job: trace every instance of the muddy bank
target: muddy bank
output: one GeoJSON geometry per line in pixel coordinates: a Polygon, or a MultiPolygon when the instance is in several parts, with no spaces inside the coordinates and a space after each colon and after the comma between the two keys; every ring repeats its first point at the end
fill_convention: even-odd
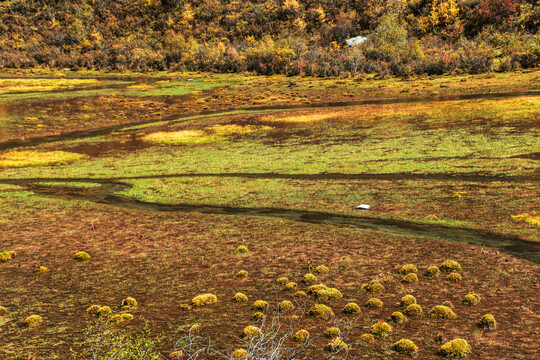
{"type": "MultiPolygon", "coordinates": [[[[492,247],[510,255],[540,264],[540,244],[527,242],[515,237],[508,237],[486,231],[461,228],[453,228],[432,224],[421,224],[405,221],[351,216],[320,212],[261,207],[259,208],[220,206],[200,204],[176,204],[170,205],[147,202],[116,195],[117,191],[128,189],[130,185],[122,182],[104,181],[99,181],[99,186],[81,189],[67,186],[49,186],[23,181],[3,180],[2,183],[8,183],[22,186],[26,189],[40,195],[66,199],[74,199],[90,201],[99,204],[103,204],[135,210],[165,212],[192,212],[208,214],[271,218],[308,223],[338,226],[347,226],[396,235],[402,235],[421,238],[429,238],[447,241],[473,244],[492,247]]],[[[66,179],[49,179],[45,181],[61,181],[82,182],[83,180],[74,181],[66,179]]]]}

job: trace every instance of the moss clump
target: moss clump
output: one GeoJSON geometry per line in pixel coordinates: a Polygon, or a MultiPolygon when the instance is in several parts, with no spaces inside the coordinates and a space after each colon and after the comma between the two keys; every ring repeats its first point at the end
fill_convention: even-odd
{"type": "Polygon", "coordinates": [[[329,338],[341,337],[341,332],[339,328],[335,327],[330,327],[324,331],[324,335],[329,338]]]}
{"type": "Polygon", "coordinates": [[[371,334],[365,333],[367,334],[362,334],[360,338],[363,341],[367,343],[370,343],[374,341],[375,339],[373,335],[371,334]]]}
{"type": "Polygon", "coordinates": [[[90,259],[90,255],[87,253],[83,251],[79,251],[74,255],[74,259],[78,261],[85,261],[89,259],[90,259]]]}
{"type": "Polygon", "coordinates": [[[288,291],[297,291],[298,287],[297,283],[293,282],[290,282],[285,285],[285,290],[288,291]]]}
{"type": "Polygon", "coordinates": [[[471,292],[467,294],[462,301],[463,304],[468,305],[472,305],[470,306],[476,305],[480,302],[481,298],[479,295],[471,292]]]}
{"type": "Polygon", "coordinates": [[[237,279],[238,278],[244,278],[248,276],[248,272],[244,270],[242,270],[240,271],[236,274],[237,279]]]}
{"type": "Polygon", "coordinates": [[[422,309],[420,305],[416,304],[412,304],[408,306],[407,306],[403,312],[405,314],[409,316],[417,316],[421,315],[422,311],[422,309]]]}
{"type": "Polygon", "coordinates": [[[355,303],[349,303],[347,304],[346,304],[342,311],[343,313],[348,314],[359,314],[361,311],[360,306],[355,303]]]}
{"type": "Polygon", "coordinates": [[[456,261],[452,260],[447,260],[441,264],[439,268],[440,268],[441,271],[449,272],[454,271],[461,271],[462,269],[461,265],[456,261]]]}
{"type": "Polygon", "coordinates": [[[427,268],[426,272],[426,276],[431,278],[436,277],[439,275],[440,271],[439,267],[435,266],[431,266],[427,268]]]}
{"type": "Polygon", "coordinates": [[[191,306],[187,304],[180,304],[180,310],[182,310],[186,311],[191,310],[191,306]]]}
{"type": "Polygon", "coordinates": [[[412,273],[417,273],[417,267],[413,264],[406,264],[408,265],[403,265],[399,271],[399,273],[404,275],[412,273]]]}
{"type": "MultiPolygon", "coordinates": [[[[485,330],[491,330],[496,328],[497,327],[497,323],[493,315],[489,314],[487,314],[483,316],[478,325],[481,328],[485,330]]],[[[0,310],[0,314],[1,316],[1,312],[0,310]]]]}
{"type": "Polygon", "coordinates": [[[464,357],[472,350],[466,340],[457,338],[459,339],[454,339],[448,342],[441,346],[440,352],[443,356],[454,357],[464,357]]]}
{"type": "Polygon", "coordinates": [[[368,283],[362,284],[360,289],[368,292],[379,292],[384,291],[385,288],[384,287],[380,282],[373,280],[368,283]]]}
{"type": "Polygon", "coordinates": [[[325,350],[335,353],[342,351],[346,351],[349,349],[348,345],[344,342],[343,342],[341,338],[337,337],[330,340],[330,342],[325,346],[325,350]]]}
{"type": "Polygon", "coordinates": [[[321,274],[329,272],[328,266],[327,268],[325,265],[320,265],[316,267],[315,272],[321,274]]]}
{"type": "Polygon", "coordinates": [[[452,272],[447,276],[447,280],[453,282],[457,282],[461,280],[461,276],[460,274],[456,272],[452,272]]]}
{"type": "Polygon", "coordinates": [[[262,312],[255,312],[253,315],[252,319],[256,322],[260,322],[260,321],[264,320],[265,316],[262,312]]]}
{"type": "Polygon", "coordinates": [[[452,309],[454,309],[455,308],[451,301],[444,301],[442,305],[446,306],[452,309]]]}
{"type": "Polygon", "coordinates": [[[363,305],[369,308],[375,309],[379,309],[382,308],[383,304],[383,303],[380,299],[374,298],[372,298],[370,299],[363,305]]]}
{"type": "Polygon", "coordinates": [[[90,315],[98,316],[100,311],[101,307],[100,305],[93,305],[86,309],[86,312],[90,315]]]}
{"type": "Polygon", "coordinates": [[[112,309],[108,306],[103,306],[99,308],[98,316],[106,316],[112,314],[112,309]]]}
{"type": "Polygon", "coordinates": [[[279,311],[282,312],[288,312],[295,308],[292,302],[287,300],[283,300],[285,301],[280,302],[279,307],[279,311]]]}
{"type": "Polygon", "coordinates": [[[316,276],[310,273],[309,273],[305,275],[302,281],[305,283],[311,283],[317,281],[317,280],[316,276]]]}
{"type": "Polygon", "coordinates": [[[138,304],[135,298],[131,297],[127,297],[126,299],[122,300],[122,307],[130,308],[137,307],[138,304]]]}
{"type": "Polygon", "coordinates": [[[49,269],[43,266],[37,266],[34,270],[34,272],[39,274],[41,273],[45,273],[49,271],[49,269]]]}
{"type": "Polygon", "coordinates": [[[393,344],[393,349],[398,352],[400,353],[411,354],[415,353],[418,351],[418,347],[410,340],[406,339],[402,339],[397,342],[393,344]]]}
{"type": "Polygon", "coordinates": [[[268,302],[267,302],[263,300],[257,300],[253,303],[252,307],[253,309],[258,310],[266,310],[268,307],[268,302]]]}
{"type": "Polygon", "coordinates": [[[244,254],[248,252],[248,248],[246,246],[242,245],[237,248],[236,247],[235,254],[244,254]]]}
{"type": "Polygon", "coordinates": [[[453,319],[457,317],[457,316],[452,310],[452,309],[446,306],[442,305],[437,305],[430,310],[428,314],[430,317],[434,318],[449,319],[453,319]]]}
{"type": "Polygon", "coordinates": [[[249,325],[244,328],[242,333],[244,337],[245,341],[246,340],[252,339],[260,335],[261,332],[259,327],[253,326],[254,325],[249,325]]]}
{"type": "Polygon", "coordinates": [[[0,262],[7,262],[5,261],[11,260],[16,257],[16,252],[14,251],[3,251],[1,252],[0,253],[0,262]]]}
{"type": "Polygon", "coordinates": [[[247,351],[244,349],[240,349],[242,348],[235,350],[232,354],[232,358],[235,359],[246,359],[247,355],[247,351]]]}
{"type": "Polygon", "coordinates": [[[418,283],[418,278],[416,273],[409,273],[402,278],[402,282],[408,284],[414,283],[418,283]]]}
{"type": "Polygon", "coordinates": [[[38,315],[32,315],[28,317],[24,320],[24,322],[25,326],[30,327],[36,326],[42,323],[43,321],[42,317],[38,315]]]}
{"type": "Polygon", "coordinates": [[[307,296],[307,294],[303,291],[297,291],[296,293],[295,291],[294,297],[302,298],[306,298],[307,296]]]}
{"type": "Polygon", "coordinates": [[[310,335],[308,331],[304,329],[300,329],[302,330],[298,330],[293,336],[293,340],[296,341],[300,342],[301,341],[306,341],[309,337],[310,335]]]}
{"type": "Polygon", "coordinates": [[[336,300],[342,298],[342,295],[340,291],[334,288],[329,288],[322,284],[314,285],[309,287],[307,293],[313,297],[318,301],[336,300]]]}
{"type": "Polygon", "coordinates": [[[308,310],[308,316],[327,320],[333,317],[335,315],[334,314],[331,308],[323,304],[315,304],[313,307],[308,310]]]}
{"type": "Polygon", "coordinates": [[[403,296],[400,302],[396,304],[397,306],[402,307],[406,307],[412,304],[416,304],[417,302],[416,298],[412,295],[407,295],[403,296]]]}
{"type": "Polygon", "coordinates": [[[385,337],[392,329],[392,327],[387,323],[383,321],[381,321],[371,326],[370,331],[372,335],[379,337],[385,337]]]}
{"type": "Polygon", "coordinates": [[[123,313],[125,314],[121,314],[121,321],[131,321],[134,317],[133,315],[128,313],[123,313]]]}
{"type": "Polygon", "coordinates": [[[240,303],[243,303],[248,301],[248,297],[244,294],[239,292],[235,294],[233,298],[233,301],[240,303]]]}
{"type": "Polygon", "coordinates": [[[192,301],[192,305],[195,306],[200,306],[212,304],[217,302],[217,296],[213,294],[209,293],[199,295],[193,298],[192,301]]]}
{"type": "Polygon", "coordinates": [[[2,316],[6,314],[7,313],[7,309],[5,307],[1,306],[0,307],[0,316],[2,316]]]}
{"type": "Polygon", "coordinates": [[[279,285],[285,285],[289,282],[288,278],[284,277],[281,277],[277,279],[276,282],[279,285]]]}
{"type": "Polygon", "coordinates": [[[394,323],[399,324],[403,323],[406,319],[406,317],[402,314],[404,313],[398,312],[394,312],[391,314],[391,318],[394,323]]]}

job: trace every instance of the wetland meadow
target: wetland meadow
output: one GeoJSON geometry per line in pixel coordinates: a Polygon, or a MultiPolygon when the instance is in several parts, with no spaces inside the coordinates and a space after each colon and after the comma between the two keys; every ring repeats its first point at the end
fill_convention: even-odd
{"type": "Polygon", "coordinates": [[[538,359],[540,335],[539,270],[540,258],[540,71],[383,79],[368,75],[328,78],[168,72],[140,73],[103,73],[92,71],[57,71],[38,69],[0,71],[0,359],[406,359],[441,359],[454,356],[475,359],[538,359]],[[370,211],[355,210],[358,204],[370,204],[370,211]],[[112,357],[113,350],[131,355],[112,357]]]}

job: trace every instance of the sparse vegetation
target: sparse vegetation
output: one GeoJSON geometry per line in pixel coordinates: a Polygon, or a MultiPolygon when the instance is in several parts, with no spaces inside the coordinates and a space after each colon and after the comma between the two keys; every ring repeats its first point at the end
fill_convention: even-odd
{"type": "Polygon", "coordinates": [[[440,268],[441,271],[451,272],[462,271],[462,267],[461,266],[457,261],[453,260],[447,260],[441,264],[439,268],[440,268]]]}
{"type": "Polygon", "coordinates": [[[454,339],[448,342],[441,346],[440,352],[443,356],[452,357],[464,357],[471,352],[470,346],[466,340],[457,338],[459,339],[454,339]]]}
{"type": "Polygon", "coordinates": [[[48,272],[50,270],[47,267],[39,265],[40,266],[36,266],[34,270],[35,273],[39,274],[48,272]]]}
{"type": "Polygon", "coordinates": [[[206,293],[206,294],[199,295],[193,298],[192,301],[192,305],[195,306],[200,306],[212,304],[217,302],[218,300],[216,295],[210,293],[206,293]]]}
{"type": "Polygon", "coordinates": [[[254,338],[260,335],[261,331],[260,328],[252,325],[249,325],[244,328],[242,333],[244,337],[244,339],[249,340],[254,338]]]}
{"type": "Polygon", "coordinates": [[[318,281],[317,280],[316,276],[310,273],[304,275],[303,282],[306,283],[312,283],[316,281],[318,281]]]}
{"type": "Polygon", "coordinates": [[[240,246],[238,246],[235,251],[236,254],[244,254],[248,252],[248,248],[246,246],[242,245],[240,246]]]}
{"type": "Polygon", "coordinates": [[[334,317],[334,314],[331,308],[323,304],[316,304],[311,308],[309,309],[307,314],[312,317],[317,318],[328,320],[334,317]]]}
{"type": "Polygon", "coordinates": [[[361,287],[362,290],[370,292],[379,292],[384,291],[385,288],[384,287],[380,282],[373,280],[368,283],[362,284],[361,287]]]}
{"type": "Polygon", "coordinates": [[[267,309],[269,305],[268,302],[267,302],[263,300],[257,300],[253,303],[252,307],[253,309],[258,310],[265,310],[267,309]]]}
{"type": "Polygon", "coordinates": [[[402,266],[399,271],[400,274],[405,275],[418,272],[417,267],[413,264],[408,264],[402,266]]]}
{"type": "Polygon", "coordinates": [[[14,251],[3,251],[1,252],[0,253],[0,262],[4,262],[12,259],[15,258],[16,254],[16,252],[14,251]]]}
{"type": "Polygon", "coordinates": [[[417,273],[409,273],[402,278],[402,282],[408,284],[414,283],[418,283],[418,278],[416,274],[417,273]]]}
{"type": "Polygon", "coordinates": [[[240,303],[243,303],[248,302],[248,297],[244,294],[239,292],[235,294],[233,298],[233,301],[240,303]]]}
{"type": "Polygon", "coordinates": [[[308,339],[310,335],[308,331],[304,329],[301,329],[296,332],[295,332],[293,336],[293,340],[300,342],[304,342],[308,339]]]}
{"type": "Polygon", "coordinates": [[[418,347],[410,340],[406,339],[402,339],[393,344],[393,349],[399,353],[412,354],[416,353],[418,351],[418,347]]]}
{"type": "Polygon", "coordinates": [[[236,275],[237,278],[244,278],[248,276],[248,272],[244,270],[240,270],[236,275]]]}
{"type": "Polygon", "coordinates": [[[370,331],[373,336],[380,337],[384,337],[388,335],[388,334],[392,329],[392,327],[387,323],[383,321],[379,321],[379,322],[371,326],[370,331]]]}
{"type": "Polygon", "coordinates": [[[451,308],[444,305],[438,305],[434,307],[429,311],[428,315],[433,318],[452,319],[456,318],[457,316],[452,310],[451,308]]]}
{"type": "Polygon", "coordinates": [[[40,325],[43,321],[42,317],[38,315],[32,315],[28,317],[24,320],[24,322],[25,326],[30,327],[32,327],[40,325]]]}
{"type": "Polygon", "coordinates": [[[403,296],[400,302],[396,304],[397,306],[402,307],[406,307],[412,304],[416,304],[417,302],[416,298],[412,295],[408,294],[408,295],[403,296]]]}
{"type": "Polygon", "coordinates": [[[330,340],[330,341],[325,347],[326,350],[331,352],[336,353],[343,351],[348,351],[349,347],[341,338],[337,337],[330,340]]]}
{"type": "Polygon", "coordinates": [[[472,292],[471,292],[467,294],[462,301],[463,304],[472,306],[476,305],[480,302],[481,298],[479,295],[472,292]]]}
{"type": "Polygon", "coordinates": [[[290,282],[285,285],[285,290],[290,291],[296,291],[298,290],[298,286],[297,283],[293,282],[290,282]]]}
{"type": "Polygon", "coordinates": [[[342,311],[343,313],[348,314],[358,314],[362,311],[361,310],[358,304],[354,303],[350,303],[346,304],[342,311]]]}
{"type": "Polygon", "coordinates": [[[461,280],[461,276],[460,274],[456,272],[452,272],[447,276],[447,280],[453,282],[457,282],[461,280]]]}
{"type": "Polygon", "coordinates": [[[422,311],[422,307],[420,305],[416,304],[411,304],[406,307],[403,312],[405,315],[412,316],[417,316],[421,315],[422,311]]]}
{"type": "MultiPolygon", "coordinates": [[[[497,323],[493,315],[489,314],[485,314],[480,320],[478,325],[481,329],[488,330],[492,330],[496,328],[497,327],[497,323]]],[[[0,310],[0,314],[1,316],[1,312],[0,310]]]]}
{"type": "Polygon", "coordinates": [[[440,272],[439,267],[435,266],[431,266],[427,268],[426,272],[426,276],[431,278],[436,277],[438,276],[440,272]]]}
{"type": "Polygon", "coordinates": [[[283,300],[282,303],[281,301],[278,308],[280,312],[290,312],[293,308],[294,310],[294,306],[292,302],[287,300],[283,300]]]}
{"type": "Polygon", "coordinates": [[[83,251],[82,251],[75,253],[74,259],[78,261],[85,261],[89,259],[90,259],[90,255],[83,251]]]}
{"type": "Polygon", "coordinates": [[[375,298],[371,298],[365,303],[364,307],[365,306],[372,309],[378,309],[382,308],[383,304],[383,302],[379,299],[375,298]]]}

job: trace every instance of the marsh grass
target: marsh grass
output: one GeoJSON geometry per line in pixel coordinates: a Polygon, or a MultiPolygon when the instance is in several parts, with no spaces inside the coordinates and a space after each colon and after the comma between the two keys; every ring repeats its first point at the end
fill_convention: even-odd
{"type": "Polygon", "coordinates": [[[0,153],[0,168],[24,167],[29,166],[56,165],[63,165],[84,158],[85,155],[76,153],[72,153],[64,151],[51,151],[47,152],[33,151],[9,151],[11,152],[0,153]]]}

